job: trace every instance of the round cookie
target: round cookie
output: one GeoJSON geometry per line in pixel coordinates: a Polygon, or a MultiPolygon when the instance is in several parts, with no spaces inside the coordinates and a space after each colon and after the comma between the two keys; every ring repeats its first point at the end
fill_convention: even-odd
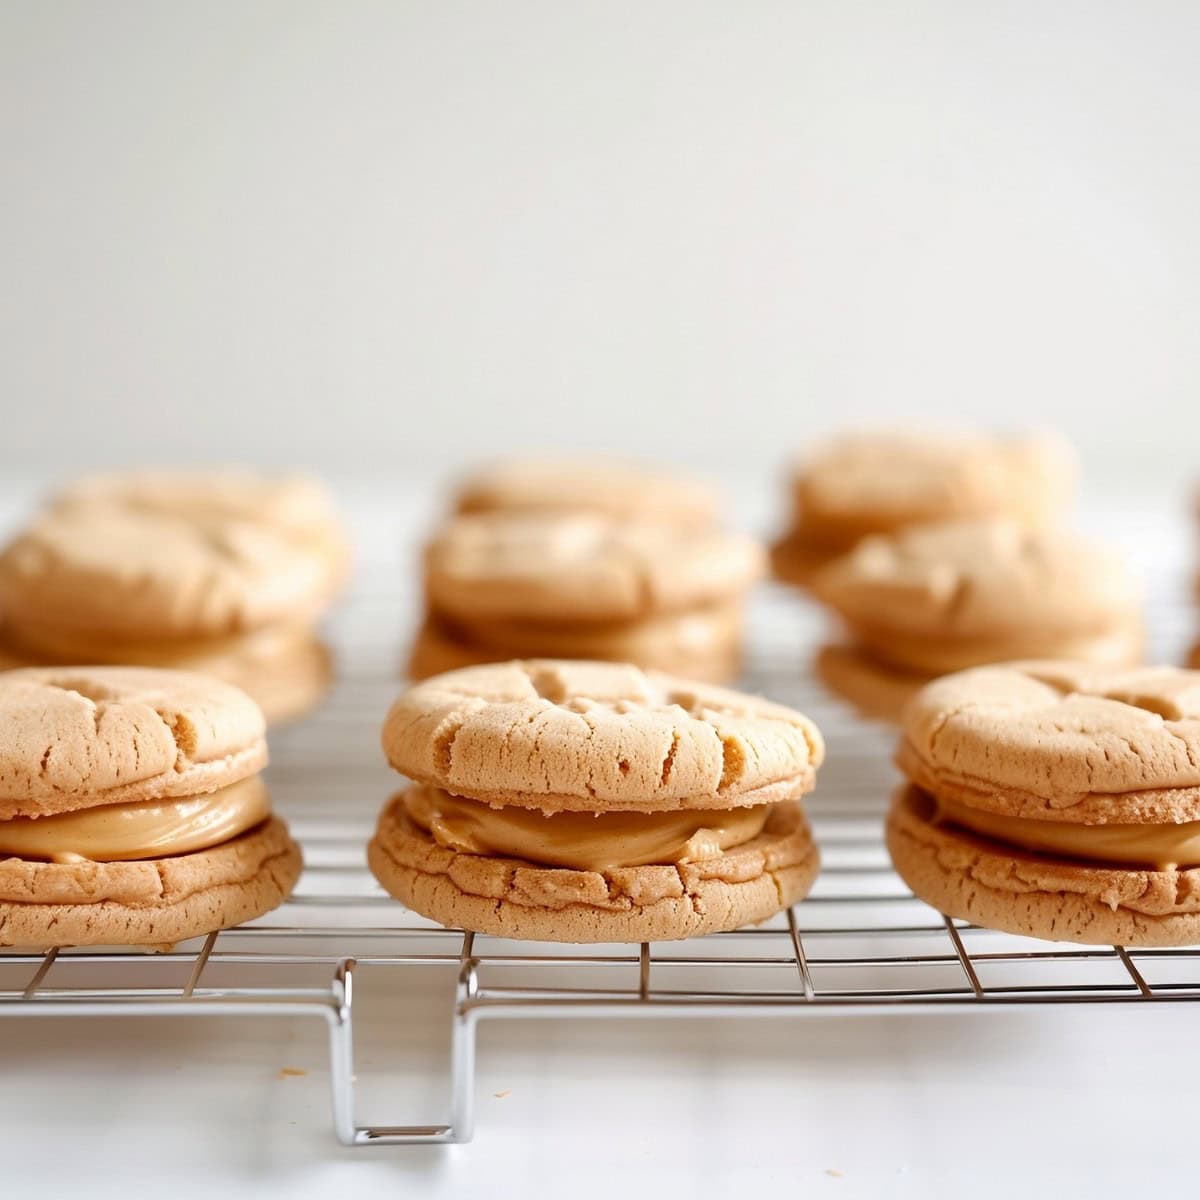
{"type": "Polygon", "coordinates": [[[562,458],[503,462],[481,469],[460,483],[455,506],[460,513],[493,512],[590,512],[623,519],[647,518],[682,527],[704,528],[717,521],[718,500],[713,490],[699,482],[624,463],[603,460],[562,458]]]}
{"type": "Polygon", "coordinates": [[[1120,558],[1062,531],[1030,530],[1006,518],[912,527],[889,536],[870,537],[813,577],[811,590],[840,615],[854,636],[879,661],[904,671],[932,676],[989,662],[1050,657],[1119,664],[1135,661],[1143,644],[1138,613],[1139,589],[1120,558]]]}
{"type": "Polygon", "coordinates": [[[925,790],[985,811],[1011,816],[1068,820],[1086,824],[1180,822],[1200,820],[1200,673],[1169,667],[1115,669],[1068,663],[1036,662],[977,668],[938,679],[922,690],[907,708],[897,762],[909,779],[925,790]]]}
{"type": "Polygon", "coordinates": [[[551,813],[564,810],[604,812],[724,809],[795,799],[811,789],[825,749],[819,732],[804,715],[758,698],[621,664],[532,660],[466,669],[435,677],[413,687],[394,703],[383,726],[382,745],[390,765],[412,780],[496,805],[515,805],[551,813]]]}
{"type": "Polygon", "coordinates": [[[323,561],[259,523],[223,521],[211,524],[154,513],[130,512],[120,508],[68,506],[45,513],[0,554],[0,609],[24,646],[37,647],[41,639],[89,633],[121,640],[146,642],[225,637],[274,624],[296,624],[313,620],[325,606],[329,593],[329,573],[323,561]]]}
{"type": "Polygon", "coordinates": [[[267,764],[263,717],[254,703],[237,689],[202,676],[138,668],[92,667],[15,670],[0,673],[0,818],[45,816],[99,805],[202,794],[255,774],[267,764]]]}
{"type": "Polygon", "coordinates": [[[1174,946],[1200,943],[1200,868],[1155,870],[1114,867],[1030,853],[935,821],[933,800],[916,788],[901,788],[888,815],[886,835],[888,850],[898,874],[919,898],[946,915],[1005,932],[1051,940],[1122,946],[1174,946]]]}
{"type": "Polygon", "coordinates": [[[763,574],[762,549],[751,539],[719,530],[681,531],[656,522],[618,519],[596,514],[539,515],[501,513],[458,517],[447,524],[427,547],[425,558],[426,595],[431,610],[444,617],[463,620],[569,621],[574,623],[627,621],[720,603],[740,594],[763,574]]]}
{"type": "Polygon", "coordinates": [[[1074,486],[1075,468],[1072,454],[1058,438],[1043,434],[1020,437],[989,435],[885,432],[849,434],[822,447],[797,468],[794,478],[796,529],[809,540],[832,547],[849,548],[863,536],[927,522],[1006,515],[1035,525],[1042,522],[1060,508],[1074,486]]]}
{"type": "Polygon", "coordinates": [[[779,803],[759,836],[717,857],[693,863],[628,867],[603,872],[546,867],[512,859],[466,854],[444,847],[409,819],[399,796],[386,807],[368,851],[369,865],[388,891],[415,910],[441,923],[504,937],[586,943],[673,940],[738,927],[763,920],[807,895],[817,874],[820,859],[799,803],[779,803]]]}
{"type": "Polygon", "coordinates": [[[301,872],[301,853],[281,822],[270,814],[265,793],[253,778],[266,762],[263,716],[251,700],[236,689],[200,675],[133,668],[89,668],[13,670],[0,675],[0,839],[15,837],[6,830],[26,827],[19,852],[0,856],[0,945],[167,944],[263,914],[284,900],[301,872]],[[186,852],[146,851],[138,840],[99,862],[75,853],[77,831],[55,844],[55,830],[84,812],[95,814],[118,844],[149,821],[155,846],[191,846],[186,852]],[[205,816],[199,840],[181,841],[172,821],[186,822],[188,808],[198,803],[207,814],[215,803],[227,806],[223,841],[205,816]],[[28,846],[30,838],[57,846],[54,854],[28,846]],[[248,794],[253,800],[224,799],[248,794]]]}

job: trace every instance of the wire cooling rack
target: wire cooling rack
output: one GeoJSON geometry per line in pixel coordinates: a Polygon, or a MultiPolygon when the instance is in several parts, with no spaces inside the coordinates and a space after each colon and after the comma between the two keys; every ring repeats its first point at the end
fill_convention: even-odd
{"type": "MultiPolygon", "coordinates": [[[[258,921],[154,954],[115,949],[0,954],[0,1017],[309,1015],[324,1023],[330,1041],[333,1123],[338,1139],[350,1145],[467,1141],[473,1133],[475,1033],[480,1020],[569,1018],[810,1017],[823,1013],[880,1013],[1061,1004],[1149,1004],[1200,999],[1200,949],[1142,950],[1073,946],[1018,938],[947,920],[911,896],[887,863],[880,822],[896,777],[890,765],[891,732],[860,721],[820,692],[806,671],[821,623],[799,598],[767,587],[755,601],[745,686],[808,711],[825,732],[829,757],[807,806],[823,856],[822,874],[810,898],[761,927],[677,943],[581,947],[515,942],[439,928],[385,896],[365,868],[363,851],[379,807],[399,782],[379,762],[376,731],[398,686],[395,675],[414,597],[367,586],[350,599],[334,629],[342,676],[329,702],[313,718],[272,734],[271,785],[275,803],[305,847],[306,871],[291,901],[258,921]],[[424,1126],[360,1126],[355,1117],[354,1021],[356,988],[369,988],[379,972],[418,972],[432,968],[458,972],[449,1012],[451,1094],[449,1115],[424,1126]]],[[[1156,653],[1177,657],[1191,619],[1177,580],[1157,580],[1150,618],[1156,653]]]]}

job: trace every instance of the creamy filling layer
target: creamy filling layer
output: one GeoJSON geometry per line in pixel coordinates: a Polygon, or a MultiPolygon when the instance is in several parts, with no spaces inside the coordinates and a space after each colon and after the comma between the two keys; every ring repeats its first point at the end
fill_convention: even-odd
{"type": "Polygon", "coordinates": [[[0,821],[0,856],[58,863],[133,861],[173,856],[210,848],[233,838],[266,820],[272,813],[267,788],[257,776],[200,796],[109,805],[40,817],[23,817],[0,821]]]}
{"type": "Polygon", "coordinates": [[[1015,817],[981,811],[950,800],[936,799],[936,821],[953,824],[972,832],[1034,852],[1058,855],[1115,865],[1151,867],[1160,870],[1200,865],[1200,821],[1171,824],[1116,824],[1094,825],[1015,817]]]}
{"type": "Polygon", "coordinates": [[[714,858],[755,838],[765,827],[772,805],[764,805],[719,811],[652,813],[601,813],[560,812],[551,815],[511,806],[499,809],[431,787],[415,787],[403,796],[408,817],[443,847],[462,853],[515,858],[546,866],[595,871],[650,865],[674,865],[714,858]]]}

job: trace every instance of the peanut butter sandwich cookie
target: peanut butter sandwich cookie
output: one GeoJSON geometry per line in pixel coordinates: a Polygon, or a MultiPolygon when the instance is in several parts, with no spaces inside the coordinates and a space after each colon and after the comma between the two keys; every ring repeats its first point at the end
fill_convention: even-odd
{"type": "Polygon", "coordinates": [[[740,664],[743,596],[765,569],[761,547],[746,537],[713,529],[685,530],[654,522],[587,514],[522,514],[494,513],[455,517],[432,540],[425,553],[426,618],[410,657],[410,675],[420,678],[469,665],[533,656],[622,661],[721,682],[736,675],[740,664]]]}
{"type": "Polygon", "coordinates": [[[1138,586],[1120,558],[1067,533],[1047,529],[1033,530],[1006,518],[920,526],[863,540],[855,549],[813,576],[811,591],[840,615],[850,638],[847,644],[823,648],[815,666],[826,685],[868,714],[897,720],[904,701],[933,677],[978,665],[1026,658],[1056,658],[1110,665],[1129,665],[1139,660],[1143,643],[1138,586]]]}
{"type": "Polygon", "coordinates": [[[38,947],[106,944],[162,946],[243,922],[273,909],[287,897],[301,872],[301,852],[272,810],[259,773],[268,760],[262,713],[243,692],[205,676],[147,669],[87,667],[0,672],[0,945],[38,947]]]}
{"type": "Polygon", "coordinates": [[[819,731],[805,716],[767,701],[618,664],[544,660],[471,668],[428,679],[399,698],[385,720],[381,742],[390,764],[414,782],[385,806],[367,856],[383,887],[413,910],[444,924],[507,937],[569,942],[617,942],[679,939],[761,921],[806,896],[818,872],[818,854],[798,798],[812,789],[824,751],[819,731]]]}
{"type": "Polygon", "coordinates": [[[771,548],[775,575],[786,582],[806,584],[815,570],[847,551],[867,535],[893,532],[911,525],[943,521],[1004,516],[1035,526],[1052,519],[1066,502],[1074,486],[1076,471],[1071,451],[1055,437],[1043,434],[1020,437],[939,434],[862,433],[847,435],[824,446],[796,468],[793,479],[792,528],[771,548]]]}
{"type": "Polygon", "coordinates": [[[701,482],[650,468],[605,459],[560,457],[543,459],[503,461],[479,470],[461,482],[454,502],[457,512],[594,513],[616,518],[650,519],[680,527],[705,528],[718,523],[718,498],[714,490],[701,482]]]}
{"type": "Polygon", "coordinates": [[[313,627],[346,577],[347,552],[320,492],[298,481],[274,481],[239,475],[133,475],[90,480],[64,493],[0,554],[0,649],[9,665],[49,665],[82,662],[140,665],[202,671],[244,688],[274,721],[300,715],[319,699],[330,681],[330,655],[313,627]]]}
{"type": "Polygon", "coordinates": [[[923,689],[907,708],[897,762],[912,783],[898,792],[888,817],[887,842],[896,870],[916,895],[947,915],[1008,932],[1056,940],[1135,946],[1170,946],[1200,942],[1200,673],[1169,667],[1115,669],[1051,661],[979,668],[942,678],[923,689]]]}

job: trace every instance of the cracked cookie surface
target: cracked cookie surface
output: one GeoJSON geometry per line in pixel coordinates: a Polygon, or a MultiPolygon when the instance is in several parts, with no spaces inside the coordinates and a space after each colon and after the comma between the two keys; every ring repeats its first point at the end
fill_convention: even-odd
{"type": "Polygon", "coordinates": [[[513,804],[547,811],[648,811],[727,808],[796,798],[811,789],[825,749],[817,727],[804,715],[762,699],[621,664],[532,659],[456,671],[421,682],[397,699],[385,721],[381,741],[390,765],[409,778],[496,805],[513,804]]]}
{"type": "Polygon", "coordinates": [[[41,668],[0,672],[0,818],[43,815],[106,804],[162,797],[180,797],[212,791],[253,774],[265,766],[267,755],[262,714],[252,700],[235,688],[203,676],[138,668],[95,667],[91,668],[41,668]]]}
{"type": "Polygon", "coordinates": [[[908,706],[896,762],[908,777],[925,790],[994,813],[1096,824],[1194,821],[1200,818],[1200,672],[1170,667],[1115,669],[1051,661],[978,668],[941,678],[922,689],[908,706]]]}

